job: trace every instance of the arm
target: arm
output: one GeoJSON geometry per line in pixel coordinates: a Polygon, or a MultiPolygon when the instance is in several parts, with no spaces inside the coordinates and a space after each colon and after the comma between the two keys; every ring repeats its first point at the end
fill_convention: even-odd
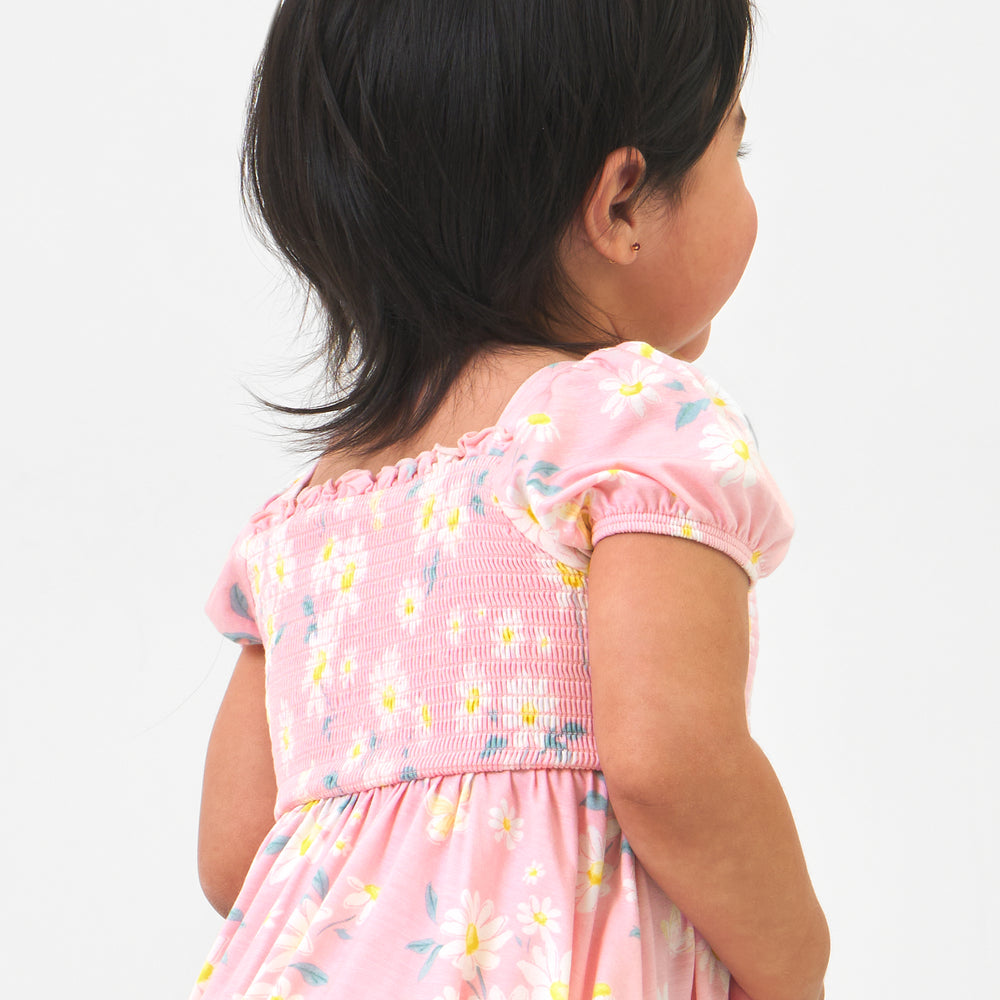
{"type": "Polygon", "coordinates": [[[596,545],[591,563],[589,589],[590,665],[593,685],[595,734],[612,804],[623,829],[646,871],[699,929],[742,988],[755,1000],[819,1000],[829,952],[828,927],[812,888],[788,804],[770,764],[748,732],[744,696],[748,655],[747,579],[742,569],[725,555],[696,542],[661,536],[633,534],[609,536],[596,545]]]}
{"type": "Polygon", "coordinates": [[[224,917],[230,911],[261,842],[272,826],[277,789],[264,702],[264,647],[246,646],[238,660],[215,722],[208,746],[203,784],[198,843],[198,866],[202,888],[211,905],[224,917]]]}

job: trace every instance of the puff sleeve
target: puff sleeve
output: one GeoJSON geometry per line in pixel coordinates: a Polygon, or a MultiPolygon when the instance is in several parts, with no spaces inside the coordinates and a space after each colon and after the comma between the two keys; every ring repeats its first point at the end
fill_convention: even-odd
{"type": "Polygon", "coordinates": [[[257,617],[256,598],[259,587],[255,586],[251,567],[250,544],[254,534],[255,525],[252,520],[241,532],[232,546],[221,572],[205,606],[205,612],[214,626],[227,638],[242,645],[262,644],[261,633],[257,617]]]}
{"type": "Polygon", "coordinates": [[[504,489],[497,491],[500,506],[519,529],[564,564],[586,567],[595,544],[615,533],[640,532],[686,537],[722,551],[741,565],[752,582],[774,570],[785,554],[793,531],[791,513],[759,455],[752,429],[737,405],[716,382],[689,364],[665,355],[646,344],[631,342],[595,352],[580,362],[551,366],[548,377],[525,385],[513,400],[509,423],[513,434],[504,489]]]}

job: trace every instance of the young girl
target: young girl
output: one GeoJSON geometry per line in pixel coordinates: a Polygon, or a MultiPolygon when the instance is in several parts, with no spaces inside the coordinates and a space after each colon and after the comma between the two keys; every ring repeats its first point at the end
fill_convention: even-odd
{"type": "Polygon", "coordinates": [[[359,997],[371,1000],[818,999],[829,945],[786,801],[769,763],[747,733],[746,703],[756,651],[755,582],[779,564],[791,535],[790,517],[738,408],[718,385],[691,366],[745,267],[756,233],[756,213],[737,164],[746,119],[739,98],[751,28],[751,0],[285,0],[277,10],[255,80],[244,157],[246,191],[279,250],[311,286],[327,314],[332,402],[300,412],[328,418],[309,431],[321,456],[306,475],[262,506],[239,535],[207,608],[215,624],[243,648],[211,738],[205,774],[199,853],[205,895],[227,919],[193,996],[270,1000],[359,997]]]}

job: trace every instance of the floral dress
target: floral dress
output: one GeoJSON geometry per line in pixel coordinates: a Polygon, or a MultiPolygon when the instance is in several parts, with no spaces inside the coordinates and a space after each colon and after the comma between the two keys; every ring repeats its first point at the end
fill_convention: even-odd
{"type": "Polygon", "coordinates": [[[265,504],[240,534],[206,608],[215,625],[237,643],[265,645],[266,704],[278,789],[275,819],[194,988],[192,998],[282,1000],[363,996],[369,1000],[664,1000],[720,1000],[728,995],[729,973],[689,921],[647,874],[624,836],[609,802],[594,739],[587,653],[587,573],[593,546],[613,533],[642,532],[686,537],[714,547],[740,563],[750,580],[751,684],[757,634],[753,584],[781,561],[791,535],[791,518],[759,456],[749,424],[723,390],[693,367],[633,341],[541,369],[520,386],[495,425],[372,474],[355,470],[330,483],[304,487],[305,477],[265,504]]]}

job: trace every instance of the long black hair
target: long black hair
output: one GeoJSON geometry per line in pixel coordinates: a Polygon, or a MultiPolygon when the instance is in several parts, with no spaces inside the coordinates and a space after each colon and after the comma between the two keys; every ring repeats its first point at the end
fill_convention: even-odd
{"type": "Polygon", "coordinates": [[[326,319],[325,381],[337,398],[313,408],[265,404],[287,414],[329,418],[301,429],[309,449],[375,451],[416,432],[426,423],[466,364],[484,348],[497,345],[554,346],[579,355],[609,343],[608,335],[581,323],[578,342],[555,341],[552,327],[574,315],[574,298],[559,269],[557,247],[611,151],[634,146],[647,163],[641,190],[677,197],[687,173],[708,147],[741,87],[752,34],[753,0],[283,0],[275,14],[252,84],[242,157],[243,195],[252,221],[316,294],[326,319]]]}

